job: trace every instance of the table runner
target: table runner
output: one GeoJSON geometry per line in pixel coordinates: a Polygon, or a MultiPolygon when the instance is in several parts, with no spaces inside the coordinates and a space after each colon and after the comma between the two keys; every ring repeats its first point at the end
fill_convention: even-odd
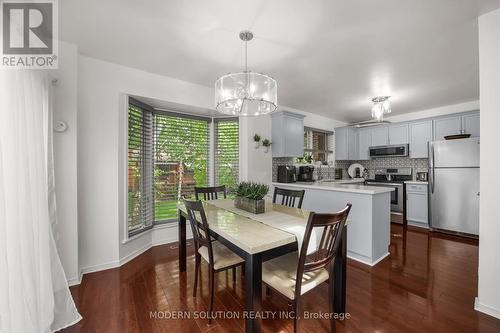
{"type": "MultiPolygon", "coordinates": [[[[298,253],[300,254],[306,227],[309,215],[309,211],[301,209],[302,210],[290,208],[295,214],[289,214],[273,209],[273,203],[266,201],[266,212],[261,214],[254,214],[234,207],[234,202],[230,199],[218,199],[220,200],[205,201],[205,203],[251,219],[281,230],[295,235],[298,243],[298,253]]],[[[312,232],[307,252],[308,255],[316,251],[320,243],[323,229],[321,228],[315,228],[312,232]]]]}

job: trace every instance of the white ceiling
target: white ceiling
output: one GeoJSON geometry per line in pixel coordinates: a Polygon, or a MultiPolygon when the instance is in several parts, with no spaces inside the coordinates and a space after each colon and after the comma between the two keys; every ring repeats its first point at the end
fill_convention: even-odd
{"type": "Polygon", "coordinates": [[[498,0],[311,0],[307,1],[277,0],[191,0],[153,0],[145,1],[123,0],[65,0],[59,2],[61,39],[78,44],[82,54],[136,68],[212,87],[215,79],[222,74],[242,69],[244,62],[244,44],[238,38],[239,30],[248,29],[254,31],[255,39],[249,43],[249,70],[268,73],[277,79],[279,104],[345,121],[356,121],[369,119],[370,98],[379,95],[391,95],[393,114],[401,114],[424,109],[478,99],[479,89],[477,15],[498,6],[498,0]]]}

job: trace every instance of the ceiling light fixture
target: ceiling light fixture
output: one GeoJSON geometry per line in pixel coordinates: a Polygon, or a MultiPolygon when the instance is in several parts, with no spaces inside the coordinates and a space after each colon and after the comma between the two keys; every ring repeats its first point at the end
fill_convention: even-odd
{"type": "Polygon", "coordinates": [[[389,100],[390,96],[380,96],[372,98],[373,105],[371,111],[372,118],[377,120],[379,122],[383,120],[383,118],[384,114],[388,114],[391,113],[391,104],[389,100]]]}
{"type": "Polygon", "coordinates": [[[253,33],[249,31],[242,31],[239,35],[240,39],[245,42],[245,70],[242,72],[231,73],[222,76],[215,81],[215,104],[216,110],[228,115],[245,116],[256,116],[270,113],[276,110],[277,106],[277,83],[273,78],[267,75],[248,71],[247,60],[247,42],[253,39],[253,33]]]}

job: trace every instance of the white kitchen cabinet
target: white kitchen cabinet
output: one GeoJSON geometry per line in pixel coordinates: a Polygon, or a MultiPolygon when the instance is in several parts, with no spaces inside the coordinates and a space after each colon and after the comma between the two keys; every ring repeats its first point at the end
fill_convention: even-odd
{"type": "Polygon", "coordinates": [[[387,145],[389,140],[389,134],[388,127],[386,126],[378,126],[372,128],[372,146],[380,146],[387,145]]]}
{"type": "Polygon", "coordinates": [[[409,143],[409,139],[408,134],[409,128],[407,123],[402,123],[404,124],[398,124],[392,125],[388,127],[389,133],[389,145],[407,144],[409,143]]]}
{"type": "Polygon", "coordinates": [[[361,160],[368,160],[370,159],[369,154],[369,147],[372,146],[372,129],[370,128],[362,128],[358,130],[358,159],[361,160]]]}
{"type": "Polygon", "coordinates": [[[434,140],[445,140],[444,136],[462,134],[462,119],[460,115],[452,116],[434,119],[434,140]]]}
{"type": "Polygon", "coordinates": [[[410,184],[406,184],[406,189],[407,209],[406,211],[408,224],[421,227],[428,228],[428,201],[427,184],[418,184],[412,183],[410,184]]]}
{"type": "Polygon", "coordinates": [[[472,113],[474,114],[470,114],[462,116],[462,125],[463,133],[466,134],[471,134],[471,137],[480,137],[480,117],[479,113],[472,113]]]}
{"type": "Polygon", "coordinates": [[[339,127],[341,128],[336,128],[334,132],[335,140],[335,152],[334,150],[336,160],[348,160],[348,134],[347,127],[339,127]]]}
{"type": "Polygon", "coordinates": [[[304,134],[303,115],[285,111],[281,111],[272,114],[272,153],[273,157],[301,157],[304,153],[304,134]]]}
{"type": "Polygon", "coordinates": [[[335,129],[335,160],[358,160],[358,144],[357,129],[350,127],[341,127],[335,129]]]}
{"type": "Polygon", "coordinates": [[[428,158],[428,142],[432,140],[432,120],[427,120],[425,121],[413,122],[409,124],[409,158],[428,158]]]}
{"type": "Polygon", "coordinates": [[[358,131],[356,128],[348,127],[348,159],[350,160],[354,160],[358,159],[358,131]]]}

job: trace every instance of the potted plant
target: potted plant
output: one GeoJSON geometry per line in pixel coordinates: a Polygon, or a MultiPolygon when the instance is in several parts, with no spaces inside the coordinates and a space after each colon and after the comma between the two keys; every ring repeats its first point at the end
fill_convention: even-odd
{"type": "Polygon", "coordinates": [[[255,146],[255,149],[258,149],[260,145],[261,136],[259,134],[255,133],[253,137],[254,142],[255,146]]]}
{"type": "Polygon", "coordinates": [[[269,139],[264,139],[262,142],[263,147],[265,147],[265,153],[268,153],[269,151],[269,149],[272,143],[269,139]]]}
{"type": "Polygon", "coordinates": [[[265,200],[263,199],[269,190],[269,186],[265,184],[249,182],[241,182],[238,186],[236,190],[236,197],[234,201],[235,207],[255,214],[265,213],[265,200]]]}

